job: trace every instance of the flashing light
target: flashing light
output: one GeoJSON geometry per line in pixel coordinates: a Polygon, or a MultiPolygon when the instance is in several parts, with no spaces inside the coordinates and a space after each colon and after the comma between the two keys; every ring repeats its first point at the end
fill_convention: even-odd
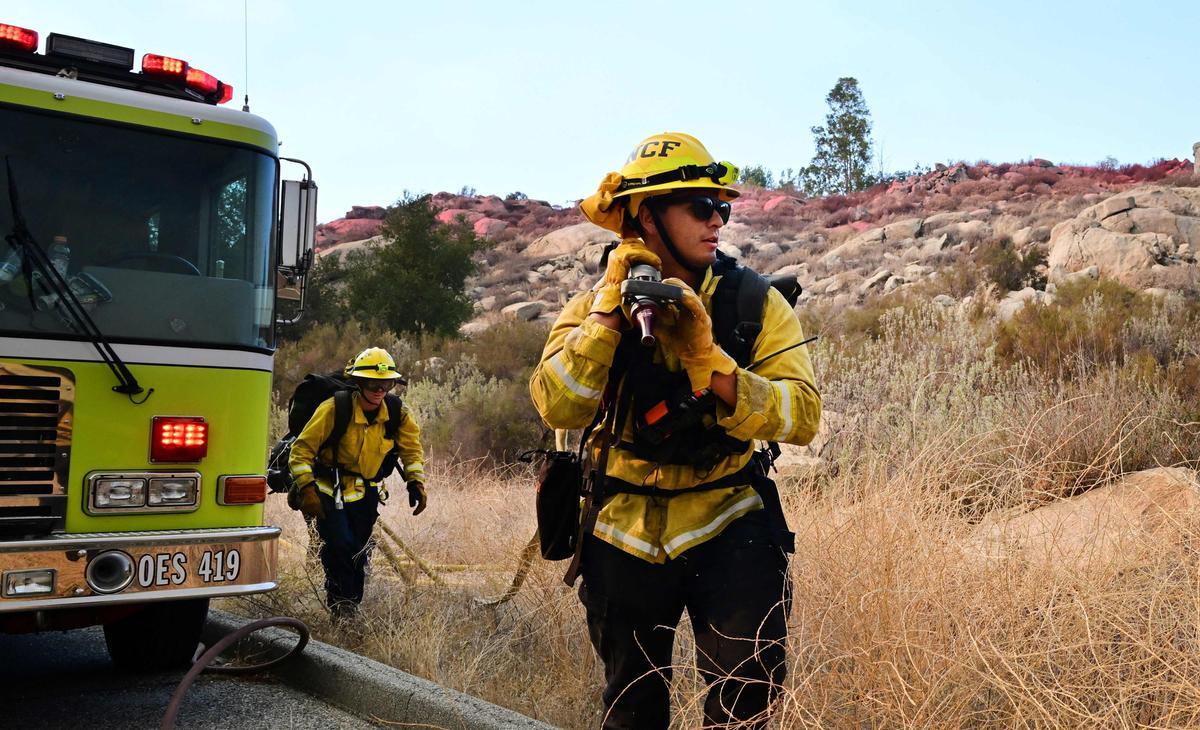
{"type": "Polygon", "coordinates": [[[186,82],[188,87],[201,93],[207,95],[217,92],[222,83],[214,76],[197,68],[189,67],[186,73],[186,82]]]}
{"type": "Polygon", "coordinates": [[[154,416],[152,420],[150,458],[150,462],[199,462],[207,455],[208,441],[208,425],[202,417],[172,417],[154,416]]]}
{"type": "Polygon", "coordinates": [[[203,95],[206,100],[218,104],[223,104],[232,99],[233,91],[231,86],[221,81],[214,76],[197,68],[192,67],[187,70],[186,83],[188,88],[203,95]]]}
{"type": "Polygon", "coordinates": [[[225,476],[220,479],[220,491],[219,502],[223,505],[257,504],[265,501],[267,492],[267,481],[265,476],[225,476]]]}
{"type": "Polygon", "coordinates": [[[189,66],[187,62],[179,59],[153,54],[144,54],[142,61],[142,73],[144,74],[172,80],[186,82],[189,76],[189,66]]]}
{"type": "Polygon", "coordinates": [[[37,32],[12,25],[0,24],[0,49],[14,50],[30,53],[37,51],[39,37],[37,32]]]}

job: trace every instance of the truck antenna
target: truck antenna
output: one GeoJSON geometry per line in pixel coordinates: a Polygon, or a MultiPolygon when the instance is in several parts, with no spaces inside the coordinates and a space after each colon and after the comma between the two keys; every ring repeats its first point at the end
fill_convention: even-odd
{"type": "Polygon", "coordinates": [[[248,91],[249,79],[248,35],[249,31],[248,14],[248,0],[244,0],[244,93],[244,104],[242,110],[244,112],[250,112],[248,91]]]}

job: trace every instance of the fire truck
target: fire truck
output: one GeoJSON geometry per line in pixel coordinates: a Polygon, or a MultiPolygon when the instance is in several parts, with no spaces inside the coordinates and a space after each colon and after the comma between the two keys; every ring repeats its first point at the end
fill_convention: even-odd
{"type": "Polygon", "coordinates": [[[300,315],[315,226],[316,186],[306,165],[300,180],[282,180],[276,132],[265,119],[225,106],[234,92],[228,84],[181,59],[147,52],[137,61],[134,49],[62,34],[39,35],[35,30],[0,24],[0,273],[0,632],[31,632],[103,625],[108,651],[118,668],[153,669],[185,664],[194,654],[211,598],[259,593],[276,588],[278,528],[262,524],[275,327],[300,315]]]}

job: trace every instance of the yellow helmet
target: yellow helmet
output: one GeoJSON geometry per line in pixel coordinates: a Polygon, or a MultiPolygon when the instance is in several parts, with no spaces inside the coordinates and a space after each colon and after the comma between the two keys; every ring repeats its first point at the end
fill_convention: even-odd
{"type": "Polygon", "coordinates": [[[373,347],[364,350],[354,357],[345,370],[347,376],[375,379],[393,379],[404,380],[401,374],[397,372],[395,361],[387,351],[381,348],[373,347]]]}
{"type": "Polygon", "coordinates": [[[731,200],[740,194],[730,186],[738,178],[738,168],[728,161],[717,162],[698,139],[684,133],[666,132],[651,136],[641,141],[630,154],[620,172],[608,173],[596,193],[581,202],[582,212],[591,222],[624,235],[624,212],[634,217],[646,197],[668,193],[675,190],[690,188],[717,189],[722,200],[731,200]]]}

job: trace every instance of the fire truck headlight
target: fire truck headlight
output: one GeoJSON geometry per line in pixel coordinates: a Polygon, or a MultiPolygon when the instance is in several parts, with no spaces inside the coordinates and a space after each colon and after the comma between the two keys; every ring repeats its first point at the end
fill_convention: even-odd
{"type": "Polygon", "coordinates": [[[51,594],[54,592],[55,572],[52,568],[42,570],[12,571],[3,573],[3,597],[20,597],[51,594]]]}
{"type": "Polygon", "coordinates": [[[148,506],[192,506],[196,504],[198,488],[198,480],[194,477],[176,477],[172,478],[151,478],[149,482],[148,506]]]}
{"type": "Polygon", "coordinates": [[[145,479],[115,478],[102,478],[92,481],[92,507],[96,509],[114,509],[144,507],[146,503],[146,483],[145,479]]]}

